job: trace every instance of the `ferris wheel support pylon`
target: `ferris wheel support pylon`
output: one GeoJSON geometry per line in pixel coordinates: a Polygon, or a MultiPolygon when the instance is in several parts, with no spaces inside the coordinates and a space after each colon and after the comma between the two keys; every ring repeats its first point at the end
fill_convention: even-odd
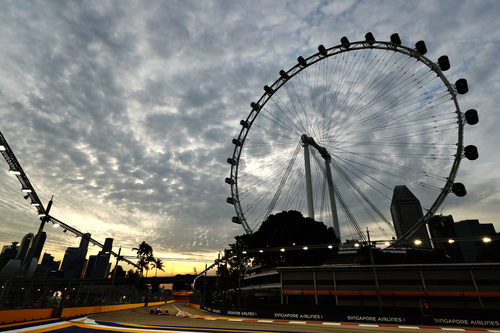
{"type": "Polygon", "coordinates": [[[338,238],[340,242],[342,242],[341,235],[341,234],[336,206],[335,196],[334,189],[334,185],[333,178],[330,166],[331,161],[331,157],[330,159],[325,159],[326,174],[328,186],[330,202],[331,206],[333,222],[336,235],[338,238]]]}
{"type": "Polygon", "coordinates": [[[305,172],[308,212],[310,218],[314,219],[314,210],[312,190],[311,172],[310,165],[310,156],[309,147],[310,145],[316,148],[325,162],[325,173],[327,180],[332,217],[337,238],[341,241],[341,235],[336,206],[334,185],[333,178],[330,166],[331,160],[331,156],[325,147],[319,146],[313,138],[303,134],[301,138],[304,146],[305,172]]]}
{"type": "Polygon", "coordinates": [[[314,220],[314,208],[312,190],[311,172],[310,163],[310,158],[309,143],[305,134],[302,137],[302,142],[305,144],[303,145],[304,149],[305,173],[306,190],[307,200],[308,213],[308,217],[314,220]]]}

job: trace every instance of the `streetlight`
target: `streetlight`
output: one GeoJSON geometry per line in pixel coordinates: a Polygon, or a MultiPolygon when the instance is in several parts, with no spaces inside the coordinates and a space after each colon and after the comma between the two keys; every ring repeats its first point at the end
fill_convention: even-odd
{"type": "Polygon", "coordinates": [[[419,239],[416,239],[414,242],[415,245],[420,246],[422,243],[423,242],[419,239]]]}
{"type": "Polygon", "coordinates": [[[482,238],[482,241],[485,243],[490,243],[492,241],[490,237],[486,236],[482,238]]]}
{"type": "Polygon", "coordinates": [[[285,252],[285,248],[281,248],[280,250],[281,252],[285,252]]]}
{"type": "Polygon", "coordinates": [[[453,239],[448,239],[448,243],[451,244],[452,244],[456,241],[453,239]]]}
{"type": "Polygon", "coordinates": [[[328,245],[328,249],[333,249],[333,246],[332,245],[328,245]]]}
{"type": "Polygon", "coordinates": [[[16,175],[20,175],[21,173],[20,171],[12,169],[9,169],[8,173],[11,174],[16,175]]]}
{"type": "Polygon", "coordinates": [[[305,246],[304,245],[303,250],[308,250],[308,248],[309,247],[305,246]]]}

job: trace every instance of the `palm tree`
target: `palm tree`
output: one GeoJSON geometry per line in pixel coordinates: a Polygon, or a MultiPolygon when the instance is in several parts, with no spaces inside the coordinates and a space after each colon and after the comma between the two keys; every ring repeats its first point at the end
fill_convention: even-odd
{"type": "Polygon", "coordinates": [[[137,252],[137,258],[144,257],[152,257],[153,255],[153,250],[151,246],[144,241],[142,241],[138,248],[133,248],[132,250],[137,252]]]}
{"type": "Polygon", "coordinates": [[[132,250],[137,252],[137,258],[139,259],[138,264],[139,267],[141,271],[141,275],[143,275],[144,268],[145,269],[147,273],[149,269],[149,265],[152,260],[154,260],[153,251],[152,247],[144,241],[142,241],[138,248],[133,248],[132,250]]]}
{"type": "Polygon", "coordinates": [[[157,270],[160,269],[162,271],[164,271],[164,264],[161,258],[155,258],[152,262],[154,268],[156,269],[155,274],[155,279],[157,276],[157,270]]]}

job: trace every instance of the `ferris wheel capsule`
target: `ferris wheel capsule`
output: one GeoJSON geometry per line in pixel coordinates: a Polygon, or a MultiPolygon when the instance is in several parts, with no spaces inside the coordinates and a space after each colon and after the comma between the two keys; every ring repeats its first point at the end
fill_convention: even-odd
{"type": "Polygon", "coordinates": [[[468,125],[473,125],[477,124],[479,120],[478,117],[478,112],[474,109],[470,109],[465,112],[465,119],[468,125]]]}
{"type": "Polygon", "coordinates": [[[228,204],[233,204],[233,206],[235,202],[233,198],[232,197],[228,197],[227,196],[226,201],[228,204]]]}
{"type": "Polygon", "coordinates": [[[390,37],[390,39],[393,44],[400,45],[402,44],[401,40],[398,33],[393,33],[390,37]]]}
{"type": "Polygon", "coordinates": [[[252,101],[250,105],[254,111],[260,111],[261,107],[257,103],[253,102],[252,101]]]}
{"type": "Polygon", "coordinates": [[[456,196],[461,197],[465,196],[467,192],[465,186],[461,183],[454,183],[452,186],[452,191],[456,196]]]}
{"type": "Polygon", "coordinates": [[[373,44],[375,41],[375,39],[372,33],[370,32],[369,32],[365,34],[365,39],[369,44],[373,44]]]}
{"type": "Polygon", "coordinates": [[[425,55],[427,53],[427,49],[424,41],[422,39],[415,44],[416,51],[417,50],[420,55],[425,55]]]}
{"type": "Polygon", "coordinates": [[[265,85],[264,88],[265,92],[269,95],[272,95],[274,92],[274,90],[270,87],[267,85],[265,85]]]}
{"type": "Polygon", "coordinates": [[[284,80],[288,80],[290,78],[288,74],[283,70],[280,70],[279,75],[280,73],[280,77],[284,80]]]}
{"type": "Polygon", "coordinates": [[[242,224],[241,219],[239,217],[235,216],[232,217],[232,222],[238,224],[242,224]]]}
{"type": "Polygon", "coordinates": [[[322,45],[319,45],[318,48],[319,53],[323,56],[327,56],[327,52],[326,48],[322,45]]]}
{"type": "Polygon", "coordinates": [[[457,80],[455,84],[456,89],[459,95],[460,94],[464,94],[468,92],[468,87],[467,80],[463,78],[462,78],[458,80],[457,80]]]}
{"type": "Polygon", "coordinates": [[[475,160],[479,157],[477,147],[473,145],[469,145],[464,148],[464,154],[467,159],[471,160],[475,160]]]}
{"type": "Polygon", "coordinates": [[[444,55],[438,58],[438,64],[441,70],[441,71],[445,71],[449,69],[450,69],[450,65],[448,57],[445,55],[444,55]]]}
{"type": "Polygon", "coordinates": [[[227,163],[233,165],[233,166],[236,165],[236,160],[235,160],[232,158],[228,158],[227,161],[227,163]]]}
{"type": "Polygon", "coordinates": [[[347,49],[348,48],[350,47],[350,42],[346,36],[345,36],[341,38],[341,43],[343,47],[347,49]]]}
{"type": "Polygon", "coordinates": [[[249,126],[250,126],[248,121],[244,120],[241,120],[240,123],[241,126],[245,128],[249,128],[249,126]]]}
{"type": "Polygon", "coordinates": [[[225,182],[230,185],[234,185],[235,181],[234,183],[234,179],[230,178],[225,178],[225,182]]]}
{"type": "Polygon", "coordinates": [[[300,55],[297,59],[298,62],[301,67],[307,67],[307,63],[305,59],[301,56],[300,55]]]}
{"type": "Polygon", "coordinates": [[[242,144],[241,140],[237,139],[233,139],[232,142],[235,146],[241,146],[242,144]]]}

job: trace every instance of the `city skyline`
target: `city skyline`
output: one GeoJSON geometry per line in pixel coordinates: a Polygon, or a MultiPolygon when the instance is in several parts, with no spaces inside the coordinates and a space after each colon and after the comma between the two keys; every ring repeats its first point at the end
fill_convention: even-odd
{"type": "MultiPolygon", "coordinates": [[[[496,127],[500,82],[497,55],[500,49],[499,22],[500,4],[494,1],[442,2],[341,1],[337,2],[263,2],[259,5],[242,2],[153,2],[150,8],[143,8],[139,2],[62,3],[43,2],[28,6],[12,2],[0,13],[4,47],[0,53],[0,128],[44,204],[54,195],[53,216],[102,242],[107,236],[115,239],[115,251],[121,246],[123,255],[134,255],[132,249],[144,240],[153,246],[155,256],[173,260],[177,258],[190,260],[177,272],[191,272],[195,266],[199,271],[238,235],[243,233],[242,227],[230,222],[235,210],[225,202],[230,188],[223,182],[229,171],[226,159],[232,155],[232,139],[239,131],[239,121],[248,114],[250,103],[263,93],[262,87],[276,78],[280,69],[291,67],[299,56],[315,53],[318,45],[335,46],[345,34],[353,41],[363,39],[366,32],[371,31],[377,40],[388,40],[391,33],[398,32],[406,46],[425,39],[430,59],[436,59],[443,54],[450,56],[451,68],[447,75],[452,82],[463,76],[468,80],[470,92],[458,100],[463,111],[473,107],[479,111],[479,125],[466,128],[464,143],[476,145],[479,151],[478,161],[463,160],[456,180],[465,184],[468,194],[465,198],[448,197],[438,212],[453,215],[456,221],[477,218],[483,223],[492,223],[500,230],[499,198],[494,198],[500,187],[500,172],[494,169],[499,160],[497,144],[500,140],[496,127]]],[[[20,240],[29,232],[36,233],[39,223],[36,211],[24,200],[17,179],[9,173],[4,160],[0,165],[0,200],[1,246],[20,240]]],[[[79,240],[47,225],[45,249],[60,261],[66,247],[77,247],[79,240]]],[[[180,261],[166,263],[166,274],[181,266],[180,261]]],[[[88,255],[95,255],[99,249],[90,247],[88,255]]]]}

